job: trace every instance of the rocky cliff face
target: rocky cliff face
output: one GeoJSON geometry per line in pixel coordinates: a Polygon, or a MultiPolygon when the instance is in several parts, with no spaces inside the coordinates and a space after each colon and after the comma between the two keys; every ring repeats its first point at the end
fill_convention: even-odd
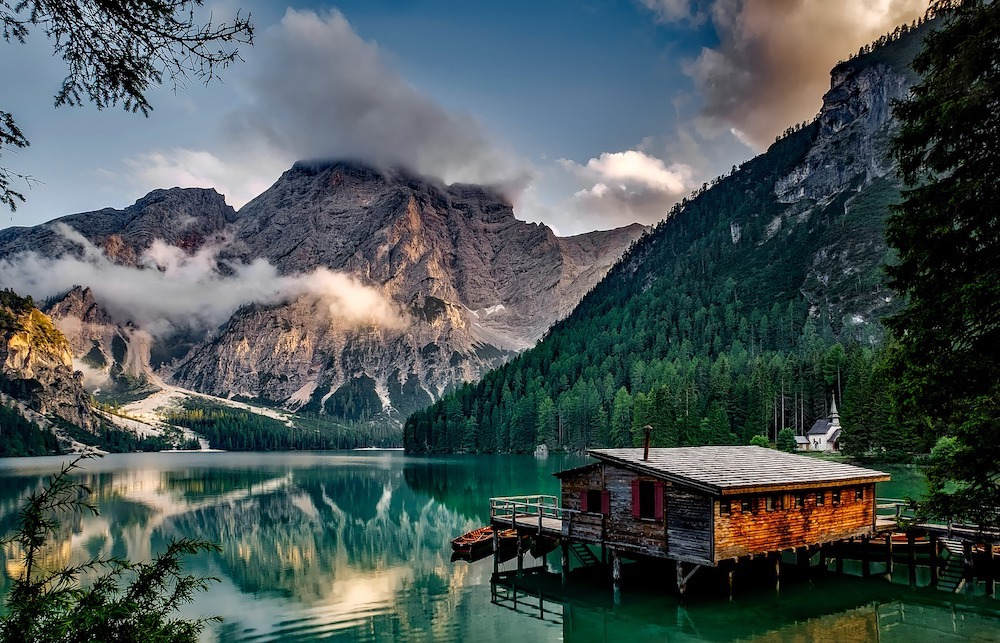
{"type": "Polygon", "coordinates": [[[73,371],[73,359],[70,345],[48,317],[27,300],[16,296],[8,291],[0,299],[0,390],[25,404],[31,409],[45,415],[54,415],[83,428],[94,428],[95,422],[90,410],[90,397],[83,388],[81,374],[73,371]]]}
{"type": "Polygon", "coordinates": [[[225,227],[235,219],[236,214],[232,207],[226,204],[223,196],[211,189],[175,189],[155,190],[122,211],[111,208],[61,217],[53,222],[33,227],[12,227],[0,230],[0,257],[11,257],[21,252],[32,251],[46,257],[58,257],[63,255],[82,256],[85,250],[74,239],[65,235],[61,224],[74,230],[99,248],[116,263],[135,266],[143,252],[157,239],[190,252],[213,240],[218,241],[225,227]]]}
{"type": "Polygon", "coordinates": [[[473,380],[533,343],[592,287],[644,229],[641,225],[567,238],[557,238],[547,226],[518,221],[505,197],[487,187],[443,183],[397,170],[383,170],[352,162],[297,163],[268,190],[236,213],[212,190],[157,190],[128,208],[75,215],[32,229],[10,229],[0,232],[0,256],[11,259],[28,250],[45,257],[102,255],[100,261],[151,270],[150,247],[158,241],[187,256],[210,247],[213,274],[235,279],[238,267],[266,261],[283,277],[297,278],[320,269],[347,276],[391,304],[401,323],[342,319],[314,295],[272,297],[269,302],[248,301],[220,327],[167,337],[135,322],[127,306],[99,301],[85,283],[49,305],[49,310],[69,339],[78,365],[95,385],[136,385],[160,377],[199,391],[222,396],[254,398],[350,420],[362,420],[384,412],[396,417],[430,402],[461,382],[473,380]],[[93,245],[89,250],[78,244],[76,232],[93,245]]]}
{"type": "Polygon", "coordinates": [[[822,202],[847,190],[856,190],[874,181],[894,174],[896,168],[887,154],[889,138],[894,128],[891,111],[892,101],[905,98],[914,80],[912,74],[886,64],[867,65],[844,63],[831,72],[831,89],[824,95],[822,108],[817,117],[819,128],[817,137],[804,162],[775,183],[775,192],[781,202],[793,204],[805,201],[822,202]]]}
{"type": "Polygon", "coordinates": [[[900,41],[835,67],[831,73],[831,88],[823,97],[823,105],[817,117],[815,138],[803,161],[776,181],[773,191],[779,203],[788,204],[783,214],[768,223],[769,239],[800,225],[825,229],[820,247],[813,255],[801,291],[812,304],[814,314],[824,313],[837,326],[855,326],[858,339],[877,331],[872,325],[894,307],[893,293],[881,290],[881,267],[889,258],[884,239],[884,219],[891,204],[897,202],[901,185],[888,149],[897,125],[892,116],[892,102],[906,97],[917,77],[907,64],[921,44],[923,30],[904,35],[900,41]],[[820,218],[826,225],[816,226],[820,218]]]}
{"type": "Polygon", "coordinates": [[[551,324],[569,311],[643,230],[640,226],[558,239],[547,226],[519,222],[503,196],[481,186],[443,184],[397,171],[381,171],[357,163],[297,163],[272,188],[240,210],[228,253],[245,263],[262,256],[288,275],[322,266],[356,276],[399,306],[407,325],[401,329],[340,323],[307,298],[277,307],[253,306],[239,310],[212,341],[189,355],[176,370],[175,381],[204,392],[260,398],[352,420],[364,419],[375,408],[391,409],[401,415],[430,402],[461,382],[473,380],[535,342],[551,324]]]}
{"type": "Polygon", "coordinates": [[[151,367],[151,351],[152,339],[148,333],[130,324],[119,324],[114,317],[96,302],[92,290],[88,287],[76,286],[65,295],[47,306],[46,311],[66,338],[75,359],[75,364],[82,372],[85,384],[92,390],[111,385],[116,385],[122,388],[135,388],[145,383],[147,374],[151,367]]]}

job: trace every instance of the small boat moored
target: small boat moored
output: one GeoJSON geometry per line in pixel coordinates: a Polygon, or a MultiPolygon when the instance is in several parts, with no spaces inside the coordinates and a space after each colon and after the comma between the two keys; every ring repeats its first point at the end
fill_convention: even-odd
{"type": "MultiPolygon", "coordinates": [[[[455,538],[451,541],[453,551],[459,554],[493,553],[493,542],[495,530],[491,526],[487,526],[470,531],[455,538]]],[[[501,548],[515,544],[517,540],[517,532],[513,529],[500,530],[498,535],[501,548]]]]}
{"type": "Polygon", "coordinates": [[[492,542],[494,534],[494,528],[487,526],[470,531],[455,538],[451,541],[453,551],[460,553],[470,553],[474,550],[492,550],[492,542]]]}

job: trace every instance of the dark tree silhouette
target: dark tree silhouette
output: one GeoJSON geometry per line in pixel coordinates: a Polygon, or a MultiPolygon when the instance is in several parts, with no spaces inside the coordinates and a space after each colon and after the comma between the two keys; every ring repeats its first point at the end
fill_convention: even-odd
{"type": "MultiPolygon", "coordinates": [[[[67,74],[54,97],[55,106],[78,106],[90,101],[100,109],[122,105],[126,110],[148,115],[152,108],[146,93],[154,86],[168,84],[177,89],[191,78],[207,83],[215,79],[219,70],[240,59],[237,44],[252,44],[253,27],[249,16],[236,15],[232,22],[214,23],[210,17],[202,22],[197,15],[204,3],[199,0],[0,0],[0,27],[4,40],[12,44],[24,43],[35,29],[53,42],[54,53],[66,62],[67,74]]],[[[17,125],[13,114],[0,109],[0,159],[5,150],[27,147],[29,138],[17,125]]],[[[18,202],[24,202],[24,194],[14,189],[14,183],[23,182],[29,185],[34,180],[0,165],[0,202],[15,210],[18,202]]]]}
{"type": "Polygon", "coordinates": [[[983,0],[940,0],[931,7],[943,20],[943,27],[928,34],[913,67],[923,77],[910,96],[895,107],[902,126],[892,148],[908,190],[888,222],[887,240],[899,253],[899,263],[888,268],[892,287],[908,298],[906,307],[888,321],[900,342],[896,360],[898,422],[912,421],[932,438],[955,436],[958,444],[941,463],[948,475],[931,477],[939,483],[931,491],[929,509],[937,515],[958,515],[983,524],[997,524],[1000,513],[1000,302],[1000,187],[997,183],[1000,148],[1000,4],[983,0]]]}

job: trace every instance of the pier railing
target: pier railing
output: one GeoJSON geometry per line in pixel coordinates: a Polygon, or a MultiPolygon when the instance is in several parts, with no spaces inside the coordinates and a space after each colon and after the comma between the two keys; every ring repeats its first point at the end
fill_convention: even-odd
{"type": "Polygon", "coordinates": [[[876,518],[887,522],[894,528],[904,529],[912,527],[927,531],[934,532],[946,537],[958,536],[987,535],[994,537],[1000,537],[996,530],[984,530],[978,525],[954,520],[950,518],[943,520],[920,520],[917,503],[912,500],[885,498],[876,498],[876,518]]]}
{"type": "Polygon", "coordinates": [[[576,510],[568,509],[559,506],[559,498],[551,495],[535,494],[537,495],[495,497],[490,499],[490,513],[491,521],[508,522],[512,525],[537,527],[539,534],[543,531],[560,531],[564,519],[572,520],[572,516],[581,512],[576,510]]]}
{"type": "MultiPolygon", "coordinates": [[[[539,533],[546,531],[550,532],[563,530],[571,535],[576,522],[583,529],[593,516],[584,512],[559,506],[559,497],[552,495],[535,494],[531,495],[496,497],[490,499],[490,520],[509,524],[513,526],[537,528],[539,533]]],[[[876,498],[876,518],[881,524],[880,529],[904,528],[911,526],[941,532],[949,536],[954,532],[979,532],[978,526],[957,523],[950,520],[939,522],[918,522],[917,505],[912,500],[892,498],[876,498]]],[[[595,526],[603,534],[605,529],[604,518],[602,514],[595,526]]]]}
{"type": "Polygon", "coordinates": [[[894,519],[897,523],[901,520],[905,521],[914,519],[916,515],[916,507],[915,503],[904,499],[886,498],[876,498],[876,517],[886,519],[894,519]]]}

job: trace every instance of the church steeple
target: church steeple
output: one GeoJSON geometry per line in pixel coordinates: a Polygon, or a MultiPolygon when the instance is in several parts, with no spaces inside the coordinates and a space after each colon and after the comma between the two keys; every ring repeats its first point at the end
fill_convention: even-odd
{"type": "Polygon", "coordinates": [[[840,423],[838,410],[836,404],[836,399],[835,397],[831,399],[830,415],[829,413],[831,428],[840,428],[840,423]]]}

